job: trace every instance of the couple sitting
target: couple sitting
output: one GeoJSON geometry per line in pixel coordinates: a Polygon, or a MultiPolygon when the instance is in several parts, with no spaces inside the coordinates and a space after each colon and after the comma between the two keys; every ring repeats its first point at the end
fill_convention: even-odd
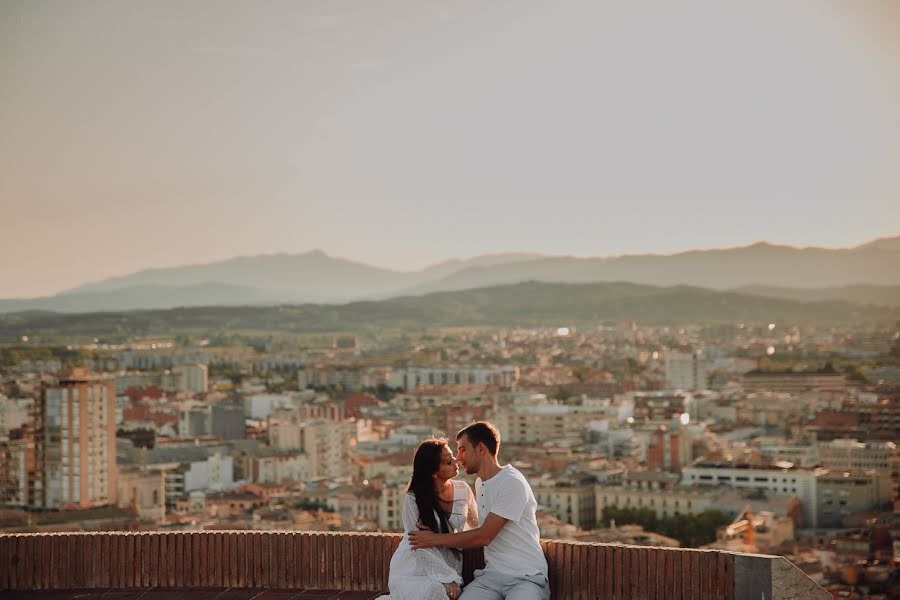
{"type": "Polygon", "coordinates": [[[453,455],[446,440],[430,439],[420,444],[415,453],[412,475],[403,504],[402,513],[405,534],[390,563],[389,588],[390,596],[381,596],[382,600],[548,600],[550,595],[547,563],[539,543],[539,531],[536,519],[536,502],[531,488],[522,473],[510,465],[501,467],[496,459],[501,437],[491,423],[477,422],[457,433],[457,457],[453,455]],[[474,580],[462,589],[462,549],[484,547],[485,569],[475,571],[474,580]],[[454,479],[458,473],[461,464],[467,473],[477,475],[474,494],[466,482],[454,479]]]}

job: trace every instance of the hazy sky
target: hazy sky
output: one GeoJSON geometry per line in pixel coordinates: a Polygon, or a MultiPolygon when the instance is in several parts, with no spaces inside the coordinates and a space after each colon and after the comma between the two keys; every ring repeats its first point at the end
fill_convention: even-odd
{"type": "Polygon", "coordinates": [[[900,1],[805,0],[570,2],[318,2],[2,1],[0,14],[0,297],[40,295],[143,268],[206,262],[233,256],[314,249],[387,267],[415,269],[446,258],[509,250],[590,256],[741,245],[762,239],[798,245],[848,246],[900,230],[900,1]]]}

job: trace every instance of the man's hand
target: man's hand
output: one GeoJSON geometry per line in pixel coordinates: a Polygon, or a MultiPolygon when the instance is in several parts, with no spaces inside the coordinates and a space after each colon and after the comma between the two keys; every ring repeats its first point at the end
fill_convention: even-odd
{"type": "Polygon", "coordinates": [[[420,531],[409,532],[409,538],[410,544],[413,549],[421,549],[435,547],[439,535],[433,532],[423,525],[419,525],[420,531]]]}

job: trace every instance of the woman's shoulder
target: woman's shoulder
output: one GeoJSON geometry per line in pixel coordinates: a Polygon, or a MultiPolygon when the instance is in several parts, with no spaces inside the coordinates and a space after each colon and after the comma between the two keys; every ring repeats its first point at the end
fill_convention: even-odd
{"type": "Polygon", "coordinates": [[[468,493],[471,491],[471,487],[466,481],[458,479],[454,479],[453,483],[456,490],[468,493]]]}

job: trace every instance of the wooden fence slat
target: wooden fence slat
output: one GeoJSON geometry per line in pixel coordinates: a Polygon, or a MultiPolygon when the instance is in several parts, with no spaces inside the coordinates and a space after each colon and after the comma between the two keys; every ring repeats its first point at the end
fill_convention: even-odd
{"type": "Polygon", "coordinates": [[[725,561],[725,554],[721,551],[716,553],[717,586],[714,592],[717,599],[718,598],[725,598],[726,592],[725,561]]]}
{"type": "Polygon", "coordinates": [[[367,581],[368,573],[366,557],[368,551],[366,534],[355,537],[355,554],[356,576],[356,585],[355,589],[358,591],[365,591],[367,588],[367,581]]]}
{"type": "Polygon", "coordinates": [[[734,583],[735,583],[734,560],[734,555],[730,553],[725,555],[724,581],[725,579],[725,593],[723,596],[724,600],[734,600],[735,596],[734,583]]]}
{"type": "MultiPolygon", "coordinates": [[[[53,541],[52,536],[44,536],[42,556],[43,556],[42,577],[42,589],[47,590],[52,589],[54,560],[53,562],[53,541]]],[[[95,565],[99,565],[98,560],[95,565]]],[[[97,551],[99,554],[99,545],[97,551]]],[[[99,568],[97,571],[99,577],[99,568]]],[[[99,537],[97,541],[99,542],[99,537]]]]}
{"type": "Polygon", "coordinates": [[[231,557],[230,563],[231,567],[231,586],[239,588],[243,587],[242,562],[242,556],[241,539],[245,537],[242,533],[232,532],[230,535],[231,541],[230,545],[231,557]]]}
{"type": "Polygon", "coordinates": [[[22,564],[22,589],[31,589],[33,586],[33,561],[32,556],[33,536],[22,535],[20,541],[20,560],[22,564]]]}
{"type": "Polygon", "coordinates": [[[691,585],[691,596],[692,600],[701,600],[701,577],[702,573],[701,562],[701,556],[699,552],[689,552],[691,559],[689,570],[691,585]]]}

